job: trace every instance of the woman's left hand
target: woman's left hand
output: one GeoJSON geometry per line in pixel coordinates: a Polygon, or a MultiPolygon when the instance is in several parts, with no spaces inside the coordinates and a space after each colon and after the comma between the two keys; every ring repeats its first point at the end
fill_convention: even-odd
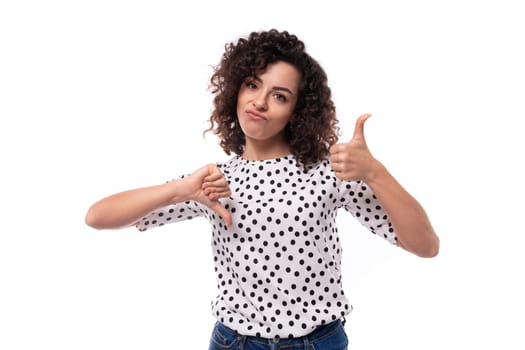
{"type": "Polygon", "coordinates": [[[371,176],[373,176],[374,171],[379,163],[372,155],[367,146],[364,134],[364,123],[372,115],[368,114],[363,114],[357,119],[353,137],[348,143],[339,143],[330,147],[330,160],[336,176],[342,180],[361,180],[366,181],[371,176]]]}

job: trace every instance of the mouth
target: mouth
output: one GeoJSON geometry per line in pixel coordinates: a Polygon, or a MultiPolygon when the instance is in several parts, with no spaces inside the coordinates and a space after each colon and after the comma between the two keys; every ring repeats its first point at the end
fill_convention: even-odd
{"type": "Polygon", "coordinates": [[[246,110],[246,114],[252,119],[257,120],[265,120],[268,119],[264,116],[254,111],[250,110],[246,110]]]}

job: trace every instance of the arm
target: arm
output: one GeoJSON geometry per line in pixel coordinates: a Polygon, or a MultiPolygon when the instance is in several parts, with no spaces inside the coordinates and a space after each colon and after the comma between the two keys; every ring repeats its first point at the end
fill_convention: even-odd
{"type": "Polygon", "coordinates": [[[364,122],[371,116],[365,113],[357,121],[353,137],[350,142],[335,145],[330,148],[332,165],[337,177],[344,180],[362,180],[370,187],[388,215],[391,221],[397,236],[398,245],[410,252],[422,257],[432,257],[438,254],[439,248],[439,239],[433,229],[428,217],[423,208],[398,182],[379,161],[372,156],[366,144],[364,136],[364,122]]]}
{"type": "Polygon", "coordinates": [[[425,211],[418,201],[407,192],[379,161],[375,161],[375,170],[364,180],[371,188],[387,213],[397,234],[397,241],[399,246],[421,257],[433,257],[437,255],[439,250],[439,239],[435,232],[425,211]]]}
{"type": "Polygon", "coordinates": [[[230,196],[230,190],[224,177],[218,168],[214,165],[207,165],[187,177],[169,182],[161,185],[139,188],[118,193],[102,199],[91,206],[86,214],[85,221],[87,225],[97,229],[115,229],[130,226],[137,222],[140,218],[161,207],[186,201],[193,200],[202,203],[222,216],[229,227],[231,223],[231,214],[220,204],[219,199],[230,196]]]}

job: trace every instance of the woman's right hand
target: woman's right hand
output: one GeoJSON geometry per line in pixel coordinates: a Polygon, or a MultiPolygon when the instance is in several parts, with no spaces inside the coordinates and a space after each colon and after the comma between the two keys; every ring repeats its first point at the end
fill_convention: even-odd
{"type": "Polygon", "coordinates": [[[96,229],[116,229],[133,225],[141,218],[160,207],[189,200],[194,200],[201,203],[219,214],[225,221],[228,228],[232,223],[231,215],[220,203],[218,199],[228,197],[231,193],[227,181],[216,165],[210,164],[199,169],[189,176],[159,185],[139,188],[113,194],[98,201],[89,208],[85,220],[86,224],[96,229]]]}
{"type": "Polygon", "coordinates": [[[186,195],[187,199],[196,201],[206,206],[220,215],[225,220],[227,227],[231,226],[232,222],[231,214],[219,201],[220,198],[227,198],[231,195],[231,191],[229,187],[226,179],[217,166],[213,164],[208,164],[181,180],[184,184],[187,191],[186,195]]]}

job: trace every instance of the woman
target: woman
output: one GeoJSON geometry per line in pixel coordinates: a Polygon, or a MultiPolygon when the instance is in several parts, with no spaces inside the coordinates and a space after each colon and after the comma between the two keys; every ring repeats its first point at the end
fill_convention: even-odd
{"type": "Polygon", "coordinates": [[[309,349],[310,343],[317,349],[346,349],[348,342],[341,320],[353,309],[344,295],[341,280],[341,250],[336,223],[337,209],[344,208],[372,232],[418,256],[431,257],[438,253],[439,241],[423,208],[370,153],[365,142],[364,123],[371,115],[366,114],[358,118],[351,142],[337,144],[337,120],[325,72],[315,60],[306,53],[303,42],[289,32],[270,31],[256,32],[229,44],[211,79],[212,91],[215,95],[210,129],[219,137],[221,146],[227,154],[236,153],[228,162],[207,165],[190,174],[164,184],[117,193],[93,204],[86,215],[86,224],[98,229],[116,228],[134,225],[142,231],[169,223],[200,216],[206,217],[212,225],[212,243],[219,295],[211,306],[217,321],[210,342],[210,349],[272,349],[284,346],[309,349]]]}

